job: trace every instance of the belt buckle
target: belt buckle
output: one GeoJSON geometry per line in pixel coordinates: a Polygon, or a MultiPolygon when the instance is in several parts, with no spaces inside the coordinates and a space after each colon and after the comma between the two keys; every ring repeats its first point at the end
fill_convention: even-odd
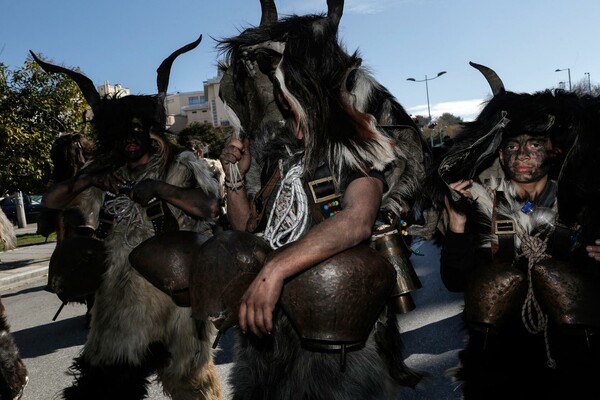
{"type": "Polygon", "coordinates": [[[513,220],[507,219],[505,220],[499,220],[495,221],[495,232],[493,232],[497,235],[500,234],[515,234],[516,232],[515,223],[513,220]]]}
{"type": "Polygon", "coordinates": [[[309,189],[310,189],[313,200],[316,204],[328,201],[342,196],[334,191],[333,195],[332,194],[320,197],[316,194],[315,187],[322,184],[330,182],[334,185],[333,187],[335,188],[335,180],[333,176],[329,176],[310,181],[308,183],[309,189]]]}
{"type": "Polygon", "coordinates": [[[150,221],[152,221],[165,215],[163,210],[162,201],[157,201],[153,204],[151,204],[146,207],[146,213],[150,221]]]}

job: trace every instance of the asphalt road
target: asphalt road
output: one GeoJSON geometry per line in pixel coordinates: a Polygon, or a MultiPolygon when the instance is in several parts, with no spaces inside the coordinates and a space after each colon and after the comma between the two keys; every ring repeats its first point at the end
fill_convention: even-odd
{"type": "MultiPolygon", "coordinates": [[[[84,328],[85,305],[68,304],[54,322],[52,319],[60,305],[60,300],[54,295],[45,291],[46,277],[41,277],[27,282],[22,285],[0,291],[11,328],[29,372],[30,382],[25,391],[22,400],[35,400],[58,399],[61,390],[70,384],[71,378],[66,373],[69,366],[84,344],[87,332],[84,328]]],[[[462,296],[448,292],[441,284],[438,271],[439,249],[430,242],[425,242],[421,249],[425,256],[413,256],[413,265],[424,287],[412,293],[417,309],[398,317],[405,346],[406,363],[411,367],[427,374],[427,378],[415,390],[403,389],[398,395],[397,400],[460,400],[460,391],[445,375],[445,371],[457,365],[457,352],[462,347],[464,336],[461,327],[459,314],[462,308],[462,296]]],[[[233,342],[232,335],[228,333],[220,343],[223,348],[215,359],[223,387],[225,400],[230,399],[227,377],[232,361],[231,347],[233,342]]],[[[150,386],[150,400],[168,400],[157,384],[150,386]]]]}

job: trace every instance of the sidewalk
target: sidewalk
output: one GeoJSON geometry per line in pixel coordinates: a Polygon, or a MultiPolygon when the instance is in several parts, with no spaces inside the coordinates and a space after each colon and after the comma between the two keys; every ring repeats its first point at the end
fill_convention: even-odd
{"type": "MultiPolygon", "coordinates": [[[[12,287],[17,286],[27,280],[47,275],[50,258],[56,245],[55,241],[42,244],[18,247],[12,250],[0,252],[0,291],[8,289],[12,287]]],[[[28,233],[35,233],[37,228],[37,224],[29,224],[26,228],[16,228],[17,235],[28,233]]]]}

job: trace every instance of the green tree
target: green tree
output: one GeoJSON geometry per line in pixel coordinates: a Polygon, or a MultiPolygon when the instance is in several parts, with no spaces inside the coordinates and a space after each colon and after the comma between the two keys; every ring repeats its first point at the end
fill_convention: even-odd
{"type": "Polygon", "coordinates": [[[76,84],[69,78],[61,74],[47,74],[29,57],[22,67],[11,71],[5,64],[0,63],[0,156],[3,161],[3,166],[0,170],[0,189],[3,193],[13,193],[20,190],[26,193],[40,193],[45,191],[53,167],[50,158],[50,151],[55,138],[61,132],[73,132],[82,130],[83,117],[87,104],[76,84]]]}
{"type": "Polygon", "coordinates": [[[177,140],[180,145],[187,147],[191,149],[201,148],[205,149],[203,157],[217,159],[222,149],[229,134],[228,130],[222,127],[216,128],[207,123],[202,123],[194,122],[180,132],[177,140]]]}

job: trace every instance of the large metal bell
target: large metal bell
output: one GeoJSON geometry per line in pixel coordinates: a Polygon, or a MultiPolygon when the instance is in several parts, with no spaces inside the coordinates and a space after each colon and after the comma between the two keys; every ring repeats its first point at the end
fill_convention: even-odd
{"type": "Polygon", "coordinates": [[[350,347],[364,343],[367,339],[378,317],[389,298],[396,282],[396,273],[393,266],[373,249],[365,245],[359,245],[342,252],[301,273],[285,284],[281,299],[282,307],[299,333],[305,347],[320,349],[336,349],[343,346],[350,347]]]}
{"type": "Polygon", "coordinates": [[[514,267],[508,262],[493,262],[481,266],[473,272],[465,289],[465,297],[464,318],[468,325],[475,329],[488,333],[497,333],[511,320],[519,319],[522,306],[525,300],[527,289],[526,276],[522,271],[514,267]]]}
{"type": "Polygon", "coordinates": [[[194,252],[191,274],[190,292],[192,312],[192,317],[196,319],[203,319],[210,318],[221,333],[238,323],[238,313],[241,298],[264,264],[267,256],[272,250],[264,240],[248,232],[236,231],[224,231],[207,240],[198,251],[194,252]]]}
{"type": "Polygon", "coordinates": [[[133,249],[129,256],[130,263],[143,277],[163,292],[171,296],[176,305],[187,308],[191,305],[189,289],[190,285],[190,274],[193,254],[207,241],[208,237],[199,233],[190,231],[175,231],[173,232],[162,232],[148,239],[133,249]]]}
{"type": "Polygon", "coordinates": [[[62,241],[56,246],[49,263],[48,290],[54,293],[65,303],[79,299],[84,296],[93,293],[100,286],[102,275],[106,270],[106,256],[103,242],[91,237],[75,236],[62,241]]]}
{"type": "Polygon", "coordinates": [[[541,261],[532,268],[532,277],[534,293],[543,310],[553,322],[561,328],[565,333],[574,334],[600,334],[600,284],[597,273],[593,271],[588,271],[583,267],[571,265],[552,258],[541,261]]]}

